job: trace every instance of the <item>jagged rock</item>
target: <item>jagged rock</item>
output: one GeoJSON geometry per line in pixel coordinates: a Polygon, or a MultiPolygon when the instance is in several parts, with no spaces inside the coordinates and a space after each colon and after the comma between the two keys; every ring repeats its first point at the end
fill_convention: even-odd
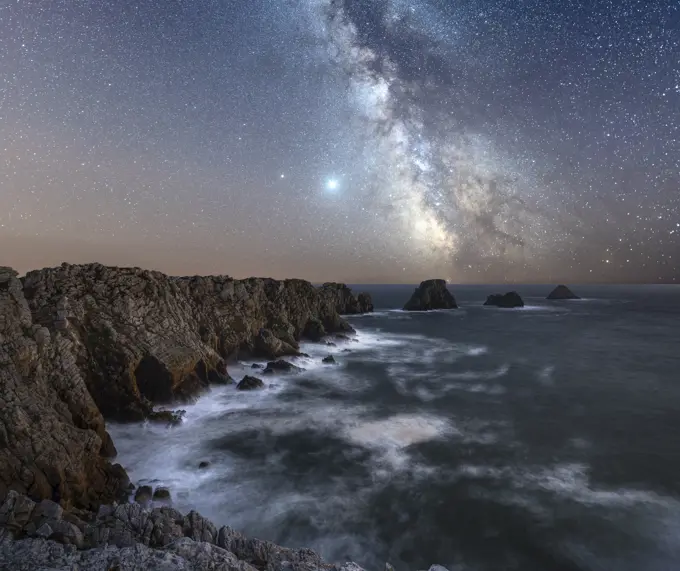
{"type": "Polygon", "coordinates": [[[454,309],[458,307],[454,297],[447,288],[446,281],[442,279],[430,279],[420,283],[403,309],[407,311],[423,311],[439,309],[454,309]]]}
{"type": "Polygon", "coordinates": [[[328,355],[322,359],[322,362],[326,364],[336,364],[336,360],[334,359],[333,355],[328,355]]]}
{"type": "Polygon", "coordinates": [[[255,377],[246,375],[238,384],[236,388],[239,390],[254,390],[263,389],[264,385],[263,381],[255,377]]]}
{"type": "Polygon", "coordinates": [[[582,299],[573,293],[567,286],[563,285],[559,285],[553,289],[546,299],[551,300],[559,300],[578,299],[582,299]]]}
{"type": "Polygon", "coordinates": [[[262,373],[269,374],[279,372],[299,372],[303,370],[301,367],[298,367],[287,361],[283,360],[275,360],[277,361],[268,362],[266,367],[262,373]]]}
{"type": "Polygon", "coordinates": [[[110,502],[120,497],[129,482],[123,469],[106,459],[115,454],[115,448],[105,428],[104,420],[89,392],[76,354],[79,348],[74,340],[56,331],[35,341],[35,333],[41,330],[34,322],[21,282],[10,268],[0,268],[0,498],[4,498],[9,490],[15,490],[36,500],[49,499],[67,506],[94,508],[102,501],[110,502]]]}
{"type": "Polygon", "coordinates": [[[136,571],[140,569],[164,571],[364,571],[354,563],[335,565],[327,564],[313,550],[284,548],[270,542],[247,538],[228,527],[217,528],[194,510],[185,516],[169,506],[148,509],[136,504],[102,506],[88,524],[65,512],[62,519],[51,519],[44,522],[37,528],[31,527],[32,522],[26,523],[25,506],[33,503],[12,491],[0,508],[0,569],[11,569],[15,571],[48,571],[86,569],[90,571],[136,571]],[[22,522],[9,529],[8,521],[22,522]]]}
{"type": "Polygon", "coordinates": [[[153,500],[170,500],[171,496],[170,492],[167,488],[161,487],[159,487],[154,490],[153,495],[153,500]]]}
{"type": "Polygon", "coordinates": [[[504,294],[497,294],[489,295],[484,304],[486,306],[494,306],[504,308],[509,308],[524,307],[524,302],[517,292],[512,291],[504,294]]]}
{"type": "Polygon", "coordinates": [[[186,413],[186,410],[178,410],[174,411],[168,410],[163,411],[153,411],[149,414],[148,419],[149,421],[157,423],[164,423],[171,426],[174,426],[182,423],[183,418],[186,413]]]}
{"type": "MultiPolygon", "coordinates": [[[[63,264],[59,267],[29,272],[24,280],[24,293],[30,307],[12,318],[31,328],[31,311],[40,332],[35,334],[38,344],[59,345],[75,371],[84,381],[99,410],[105,417],[125,421],[141,421],[151,413],[155,404],[189,401],[212,384],[230,383],[225,364],[239,349],[270,358],[297,354],[299,340],[307,323],[313,319],[319,320],[327,332],[352,330],[338,313],[355,313],[370,309],[370,297],[357,297],[343,284],[327,284],[318,288],[303,280],[233,279],[227,276],[193,277],[170,277],[158,272],[132,268],[107,267],[100,264],[75,265],[63,264]]],[[[15,276],[8,268],[0,273],[4,290],[15,276]]]]}

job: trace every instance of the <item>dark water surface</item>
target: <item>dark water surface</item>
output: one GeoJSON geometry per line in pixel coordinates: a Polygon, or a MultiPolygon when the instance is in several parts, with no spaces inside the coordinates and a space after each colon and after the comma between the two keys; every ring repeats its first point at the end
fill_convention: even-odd
{"type": "MultiPolygon", "coordinates": [[[[137,425],[110,427],[122,462],[136,481],[156,480],[170,486],[180,509],[194,508],[215,521],[285,545],[313,547],[331,561],[354,560],[370,569],[380,569],[388,559],[399,569],[421,569],[438,562],[453,571],[475,570],[570,571],[575,570],[668,571],[680,569],[680,286],[573,287],[585,300],[548,303],[546,286],[517,287],[528,306],[517,311],[481,307],[486,295],[508,287],[454,286],[460,310],[414,314],[395,311],[411,294],[413,286],[367,286],[379,310],[373,315],[352,318],[359,339],[330,348],[339,363],[332,367],[319,363],[330,349],[313,344],[304,348],[313,358],[298,362],[307,369],[303,374],[271,378],[272,386],[258,393],[239,393],[231,387],[216,389],[188,408],[186,423],[175,429],[137,425]],[[197,469],[201,460],[212,462],[207,470],[197,469]]],[[[246,364],[230,372],[239,379],[248,368],[246,364]]]]}

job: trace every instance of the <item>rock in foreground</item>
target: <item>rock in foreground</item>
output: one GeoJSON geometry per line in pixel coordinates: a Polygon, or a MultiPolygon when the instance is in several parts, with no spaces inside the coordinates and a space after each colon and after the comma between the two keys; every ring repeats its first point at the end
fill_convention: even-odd
{"type": "Polygon", "coordinates": [[[447,288],[446,281],[442,279],[430,279],[422,282],[405,305],[403,309],[407,311],[423,311],[439,309],[454,309],[458,307],[454,297],[447,288]]]}
{"type": "Polygon", "coordinates": [[[236,388],[239,390],[246,391],[263,389],[264,385],[263,381],[257,377],[246,375],[238,384],[236,388]]]}
{"type": "Polygon", "coordinates": [[[511,308],[524,307],[524,303],[518,292],[513,291],[502,294],[495,294],[488,296],[484,304],[486,306],[494,306],[502,308],[511,308]]]}
{"type": "Polygon", "coordinates": [[[567,286],[563,285],[559,285],[553,289],[546,299],[551,300],[559,300],[578,299],[582,299],[573,293],[567,286]]]}
{"type": "Polygon", "coordinates": [[[340,566],[324,563],[318,554],[308,549],[287,549],[266,541],[247,538],[227,526],[219,529],[195,511],[185,515],[168,506],[147,509],[137,504],[125,504],[102,507],[84,519],[64,511],[57,504],[47,501],[37,504],[15,492],[10,492],[0,511],[0,568],[16,571],[62,571],[78,569],[93,571],[137,571],[141,570],[166,571],[306,571],[363,571],[356,564],[350,563],[340,566]]]}

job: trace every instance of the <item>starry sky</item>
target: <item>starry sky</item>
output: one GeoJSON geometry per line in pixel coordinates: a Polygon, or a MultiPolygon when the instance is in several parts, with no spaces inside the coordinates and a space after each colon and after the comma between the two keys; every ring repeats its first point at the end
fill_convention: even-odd
{"type": "Polygon", "coordinates": [[[176,274],[230,274],[381,283],[411,283],[441,276],[455,283],[514,282],[680,282],[680,4],[675,0],[254,0],[6,0],[0,4],[0,263],[22,271],[68,261],[142,266],[176,274]]]}

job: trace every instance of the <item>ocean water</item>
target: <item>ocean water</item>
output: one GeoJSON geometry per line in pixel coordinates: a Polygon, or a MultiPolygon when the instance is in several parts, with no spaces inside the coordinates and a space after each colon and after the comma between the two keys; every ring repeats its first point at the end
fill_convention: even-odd
{"type": "MultiPolygon", "coordinates": [[[[377,309],[374,314],[349,318],[358,331],[356,340],[332,346],[304,345],[311,358],[294,360],[307,370],[299,374],[268,377],[265,391],[240,393],[232,387],[217,388],[187,408],[185,423],[175,429],[141,424],[110,427],[121,461],[135,482],[168,485],[180,510],[196,509],[219,525],[227,524],[248,534],[289,546],[314,548],[330,561],[354,560],[369,569],[381,569],[388,560],[399,570],[425,569],[436,562],[454,571],[518,570],[527,571],[668,571],[680,569],[680,286],[573,287],[581,301],[547,302],[548,286],[517,287],[528,306],[512,310],[481,307],[486,295],[508,287],[452,287],[461,309],[426,313],[399,312],[413,286],[370,286],[355,289],[372,292],[377,309]],[[321,357],[333,353],[338,365],[322,365],[321,357]],[[208,469],[197,468],[200,461],[210,461],[208,469]]],[[[230,371],[236,379],[251,370],[246,362],[230,371]]]]}

